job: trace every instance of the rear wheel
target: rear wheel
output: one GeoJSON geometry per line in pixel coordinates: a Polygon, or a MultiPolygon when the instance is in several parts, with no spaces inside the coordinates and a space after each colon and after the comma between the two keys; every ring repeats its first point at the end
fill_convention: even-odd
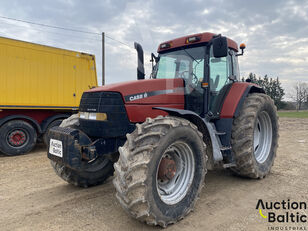
{"type": "Polygon", "coordinates": [[[263,178],[269,173],[274,161],[278,144],[278,124],[276,108],[271,98],[264,94],[256,93],[248,96],[245,101],[240,115],[234,120],[232,131],[232,137],[231,141],[237,167],[231,169],[237,173],[237,174],[253,178],[263,178]]]}
{"type": "Polygon", "coordinates": [[[37,134],[36,130],[35,130],[31,124],[22,120],[12,120],[14,121],[10,121],[0,127],[0,151],[6,154],[7,155],[18,155],[26,153],[31,151],[35,145],[36,144],[37,134]]]}
{"type": "MultiPolygon", "coordinates": [[[[100,157],[96,159],[91,161],[90,161],[84,165],[82,169],[78,171],[67,167],[62,163],[57,162],[50,160],[51,164],[55,171],[57,175],[67,182],[74,185],[82,187],[88,187],[96,185],[101,184],[110,176],[112,175],[114,171],[113,167],[113,163],[108,159],[104,157],[100,157]]],[[[67,127],[78,128],[79,124],[79,120],[78,115],[75,114],[70,117],[66,119],[61,123],[60,127],[67,127]]]]}
{"type": "Polygon", "coordinates": [[[148,119],[142,125],[138,124],[136,130],[131,134],[127,135],[127,140],[124,146],[119,148],[120,154],[119,161],[114,165],[116,174],[113,182],[117,192],[116,196],[124,209],[137,219],[152,225],[159,225],[163,227],[176,222],[184,217],[192,210],[203,185],[204,178],[206,171],[206,162],[205,145],[202,138],[202,134],[198,130],[196,126],[188,121],[177,117],[164,117],[160,116],[154,119],[148,119]]]}

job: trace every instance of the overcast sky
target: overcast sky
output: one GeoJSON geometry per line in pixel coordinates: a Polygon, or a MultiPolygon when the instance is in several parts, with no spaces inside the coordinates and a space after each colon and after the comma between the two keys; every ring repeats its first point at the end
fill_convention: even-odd
{"type": "MultiPolygon", "coordinates": [[[[221,33],[239,43],[246,42],[245,56],[239,58],[241,75],[246,76],[251,72],[261,76],[267,74],[271,77],[279,77],[288,95],[291,91],[291,86],[298,81],[308,82],[308,1],[304,0],[298,1],[286,0],[282,1],[222,0],[205,1],[199,0],[180,0],[176,1],[158,0],[147,1],[143,0],[131,1],[92,0],[87,1],[77,0],[29,0],[25,1],[17,0],[1,0],[0,5],[0,16],[4,16],[57,26],[100,33],[104,31],[109,36],[129,45],[129,47],[106,37],[106,83],[111,83],[136,79],[136,55],[132,42],[137,41],[142,44],[145,52],[146,76],[150,74],[150,52],[156,52],[158,44],[163,41],[194,33],[205,32],[221,33]]],[[[74,50],[95,54],[97,63],[97,70],[99,82],[101,82],[101,37],[97,35],[84,34],[42,27],[23,23],[0,19],[0,36],[2,36],[74,50]]]]}

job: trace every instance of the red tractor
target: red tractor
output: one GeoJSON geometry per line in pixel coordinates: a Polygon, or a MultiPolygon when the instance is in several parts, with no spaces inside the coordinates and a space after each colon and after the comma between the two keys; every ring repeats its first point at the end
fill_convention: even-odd
{"type": "Polygon", "coordinates": [[[117,192],[117,197],[122,207],[135,218],[148,224],[166,226],[176,222],[188,214],[193,208],[203,185],[206,172],[215,168],[229,168],[237,174],[246,177],[259,179],[265,177],[270,171],[276,154],[278,137],[278,126],[276,108],[270,97],[265,94],[263,89],[252,83],[239,81],[238,56],[243,54],[244,45],[239,46],[242,51],[238,54],[238,46],[234,41],[223,36],[210,33],[200,33],[179,38],[162,43],[158,48],[158,56],[152,54],[153,70],[150,79],[144,80],[143,51],[140,45],[135,43],[138,56],[138,80],[94,88],[84,93],[80,103],[80,112],[66,120],[58,127],[51,129],[49,136],[48,156],[57,174],[66,181],[75,185],[86,187],[102,183],[115,172],[113,183],[117,192]]]}

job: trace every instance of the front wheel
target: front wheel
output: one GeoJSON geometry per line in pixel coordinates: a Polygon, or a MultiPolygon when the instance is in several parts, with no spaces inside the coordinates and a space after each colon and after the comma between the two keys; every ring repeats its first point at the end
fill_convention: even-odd
{"type": "Polygon", "coordinates": [[[258,93],[255,93],[248,96],[245,101],[240,115],[235,119],[233,123],[231,143],[237,167],[231,169],[235,172],[240,175],[252,178],[263,178],[269,173],[275,159],[278,143],[278,122],[276,108],[271,98],[267,95],[258,93]]]}
{"type": "Polygon", "coordinates": [[[160,116],[154,119],[148,119],[142,124],[137,125],[136,130],[131,134],[127,135],[127,140],[124,146],[119,149],[120,153],[120,157],[118,162],[114,164],[115,172],[115,177],[113,182],[117,192],[116,196],[124,209],[137,219],[152,225],[159,225],[163,227],[176,222],[185,216],[192,210],[203,185],[204,178],[206,171],[206,162],[205,145],[202,138],[202,134],[198,130],[196,126],[188,121],[177,117],[164,117],[160,116]]]}
{"type": "MultiPolygon", "coordinates": [[[[113,163],[108,159],[104,157],[100,157],[92,161],[90,161],[83,166],[83,168],[77,171],[67,167],[62,163],[60,163],[50,160],[51,164],[55,171],[57,175],[67,182],[73,185],[81,187],[88,187],[98,185],[103,183],[109,176],[113,175],[114,170],[113,167],[113,163]]],[[[79,119],[78,114],[75,114],[62,121],[60,127],[69,127],[79,129],[79,119]]]]}
{"type": "Polygon", "coordinates": [[[86,188],[92,186],[98,185],[103,183],[107,178],[113,174],[113,163],[109,160],[105,158],[99,158],[94,161],[89,163],[82,169],[78,171],[72,169],[65,166],[61,163],[56,162],[52,160],[50,162],[56,173],[60,177],[67,182],[73,185],[86,188]]]}

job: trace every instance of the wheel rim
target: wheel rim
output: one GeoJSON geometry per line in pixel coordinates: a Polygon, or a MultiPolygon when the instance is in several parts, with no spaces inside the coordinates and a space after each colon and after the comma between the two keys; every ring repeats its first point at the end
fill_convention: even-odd
{"type": "Polygon", "coordinates": [[[270,153],[272,142],[272,125],[271,120],[267,112],[264,111],[259,114],[254,130],[254,146],[253,144],[254,149],[254,153],[256,161],[260,163],[264,163],[267,159],[270,153]]]}
{"type": "Polygon", "coordinates": [[[163,154],[159,164],[156,175],[156,181],[157,191],[160,197],[163,202],[170,205],[175,204],[182,200],[186,195],[189,188],[192,183],[194,176],[195,167],[194,162],[194,157],[193,152],[189,145],[181,141],[177,141],[169,146],[163,154]]]}
{"type": "Polygon", "coordinates": [[[21,147],[25,145],[27,143],[28,139],[28,133],[23,130],[17,129],[8,133],[7,138],[7,140],[6,138],[8,144],[13,147],[21,147]]]}

